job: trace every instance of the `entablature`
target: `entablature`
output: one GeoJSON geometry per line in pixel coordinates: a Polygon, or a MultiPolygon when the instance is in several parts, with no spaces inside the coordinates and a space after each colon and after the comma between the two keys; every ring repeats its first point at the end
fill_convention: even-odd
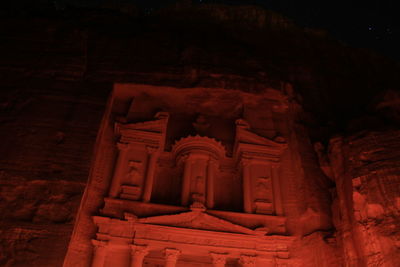
{"type": "MultiPolygon", "coordinates": [[[[146,203],[139,201],[134,201],[110,198],[105,198],[105,206],[101,213],[105,216],[109,216],[120,219],[124,219],[127,213],[135,214],[139,218],[145,218],[143,219],[137,219],[143,222],[151,219],[144,219],[149,218],[168,216],[176,216],[180,214],[186,214],[190,212],[190,209],[185,207],[152,203],[146,203]]],[[[286,217],[282,216],[259,214],[253,214],[229,211],[223,211],[210,209],[206,209],[207,214],[226,221],[249,229],[252,231],[260,231],[253,234],[259,234],[264,231],[268,235],[286,235],[286,217]]]]}

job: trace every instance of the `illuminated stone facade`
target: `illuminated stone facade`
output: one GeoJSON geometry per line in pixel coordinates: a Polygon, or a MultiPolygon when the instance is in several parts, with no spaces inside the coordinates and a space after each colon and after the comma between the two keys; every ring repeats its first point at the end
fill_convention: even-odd
{"type": "Polygon", "coordinates": [[[214,89],[185,90],[181,89],[149,87],[122,85],[116,87],[100,131],[93,168],[64,266],[118,267],[165,266],[298,266],[291,255],[290,249],[296,241],[296,219],[291,207],[301,202],[295,202],[296,190],[291,188],[288,172],[294,166],[289,153],[290,141],[286,138],[289,134],[282,122],[288,111],[288,103],[285,96],[273,90],[262,96],[214,89]],[[190,109],[191,101],[197,101],[190,109]],[[207,104],[208,99],[215,102],[207,104]]]}

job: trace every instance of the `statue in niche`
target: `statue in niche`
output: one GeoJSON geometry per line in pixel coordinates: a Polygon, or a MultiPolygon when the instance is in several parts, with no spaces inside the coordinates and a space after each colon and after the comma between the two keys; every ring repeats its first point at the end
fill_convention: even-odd
{"type": "Polygon", "coordinates": [[[198,176],[195,178],[194,185],[194,192],[192,195],[192,200],[193,202],[197,202],[204,203],[205,201],[204,193],[205,187],[204,177],[202,176],[198,176]]]}
{"type": "Polygon", "coordinates": [[[193,193],[191,197],[192,197],[192,203],[200,203],[204,204],[205,203],[205,199],[204,194],[198,193],[193,193]]]}
{"type": "Polygon", "coordinates": [[[195,188],[198,193],[200,193],[204,191],[204,178],[201,176],[197,176],[196,179],[195,184],[195,188]]]}
{"type": "Polygon", "coordinates": [[[128,165],[130,168],[127,175],[127,184],[134,185],[135,185],[139,184],[141,176],[140,171],[141,165],[142,167],[142,162],[140,161],[129,161],[128,165]]]}
{"type": "Polygon", "coordinates": [[[269,177],[258,177],[256,182],[255,189],[255,198],[254,202],[255,206],[255,212],[259,214],[269,214],[273,213],[272,195],[272,191],[271,178],[269,177]]]}
{"type": "Polygon", "coordinates": [[[210,126],[210,124],[207,119],[206,116],[199,114],[201,115],[198,115],[195,122],[193,123],[192,124],[198,135],[199,134],[201,136],[207,135],[206,134],[210,126]]]}
{"type": "Polygon", "coordinates": [[[258,179],[257,177],[256,188],[256,199],[259,200],[267,201],[271,201],[271,194],[272,190],[271,185],[271,179],[268,177],[259,177],[258,179]]]}

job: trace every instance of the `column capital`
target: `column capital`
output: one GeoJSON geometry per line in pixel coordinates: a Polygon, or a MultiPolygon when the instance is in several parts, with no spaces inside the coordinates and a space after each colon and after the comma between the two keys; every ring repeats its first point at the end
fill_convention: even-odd
{"type": "Polygon", "coordinates": [[[159,149],[159,147],[153,146],[146,146],[146,150],[149,155],[152,155],[156,153],[159,149]]]}
{"type": "Polygon", "coordinates": [[[91,242],[93,246],[98,247],[103,247],[107,246],[108,242],[108,241],[93,239],[92,238],[91,242]]]}
{"type": "Polygon", "coordinates": [[[180,250],[172,248],[167,248],[164,250],[164,254],[167,261],[171,261],[176,262],[181,252],[180,250]]]}
{"type": "Polygon", "coordinates": [[[276,170],[280,168],[280,162],[273,162],[275,163],[271,163],[270,165],[273,170],[276,170]]]}
{"type": "Polygon", "coordinates": [[[219,164],[219,160],[215,158],[211,157],[210,157],[208,161],[208,164],[215,166],[217,166],[219,164]]]}
{"type": "Polygon", "coordinates": [[[225,266],[227,257],[228,255],[227,253],[211,252],[209,253],[212,259],[212,262],[214,266],[219,267],[225,266]]]}
{"type": "Polygon", "coordinates": [[[107,249],[108,241],[104,241],[100,240],[92,239],[91,242],[92,243],[94,247],[93,251],[93,255],[91,267],[102,267],[104,264],[107,253],[108,247],[107,249]]]}
{"type": "Polygon", "coordinates": [[[192,162],[194,161],[193,158],[192,154],[189,151],[188,153],[182,154],[178,156],[178,162],[184,162],[182,163],[188,162],[192,162]]]}
{"type": "Polygon", "coordinates": [[[121,151],[125,151],[129,149],[130,146],[129,143],[124,143],[118,142],[117,144],[117,148],[121,151]]]}
{"type": "Polygon", "coordinates": [[[241,255],[239,260],[240,264],[244,267],[255,267],[256,261],[256,256],[254,255],[241,255]]]}
{"type": "Polygon", "coordinates": [[[130,267],[142,267],[143,263],[144,257],[148,254],[149,250],[147,245],[130,244],[131,252],[131,263],[130,267]]]}
{"type": "Polygon", "coordinates": [[[137,257],[143,257],[147,255],[149,251],[149,249],[147,245],[142,245],[132,244],[131,246],[130,244],[131,252],[132,256],[137,257]]]}
{"type": "Polygon", "coordinates": [[[248,157],[244,158],[243,157],[240,159],[240,163],[242,167],[248,166],[254,161],[250,158],[246,158],[248,157]]]}

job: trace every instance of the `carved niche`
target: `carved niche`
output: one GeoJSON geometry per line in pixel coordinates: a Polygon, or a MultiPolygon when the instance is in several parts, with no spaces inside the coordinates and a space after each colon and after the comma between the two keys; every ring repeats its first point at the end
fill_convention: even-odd
{"type": "Polygon", "coordinates": [[[250,125],[243,119],[236,120],[236,133],[234,153],[236,159],[242,172],[243,186],[244,211],[247,213],[272,214],[282,215],[283,213],[281,202],[281,196],[278,170],[280,165],[280,158],[287,146],[282,137],[271,140],[253,133],[250,129],[250,125]]]}
{"type": "Polygon", "coordinates": [[[111,197],[132,200],[142,200],[146,202],[150,201],[154,177],[154,171],[158,154],[164,150],[166,132],[169,114],[165,112],[160,112],[155,115],[155,120],[151,121],[136,123],[128,123],[124,124],[120,123],[115,123],[115,132],[119,137],[119,141],[117,145],[119,149],[119,153],[109,194],[111,197]]]}
{"type": "Polygon", "coordinates": [[[191,136],[181,139],[175,143],[172,149],[172,153],[174,154],[178,166],[183,166],[183,178],[181,200],[182,206],[187,206],[192,203],[198,202],[203,204],[208,208],[213,208],[214,204],[214,180],[218,170],[218,165],[220,161],[225,155],[226,151],[222,144],[214,139],[196,135],[198,136],[191,136]]]}

